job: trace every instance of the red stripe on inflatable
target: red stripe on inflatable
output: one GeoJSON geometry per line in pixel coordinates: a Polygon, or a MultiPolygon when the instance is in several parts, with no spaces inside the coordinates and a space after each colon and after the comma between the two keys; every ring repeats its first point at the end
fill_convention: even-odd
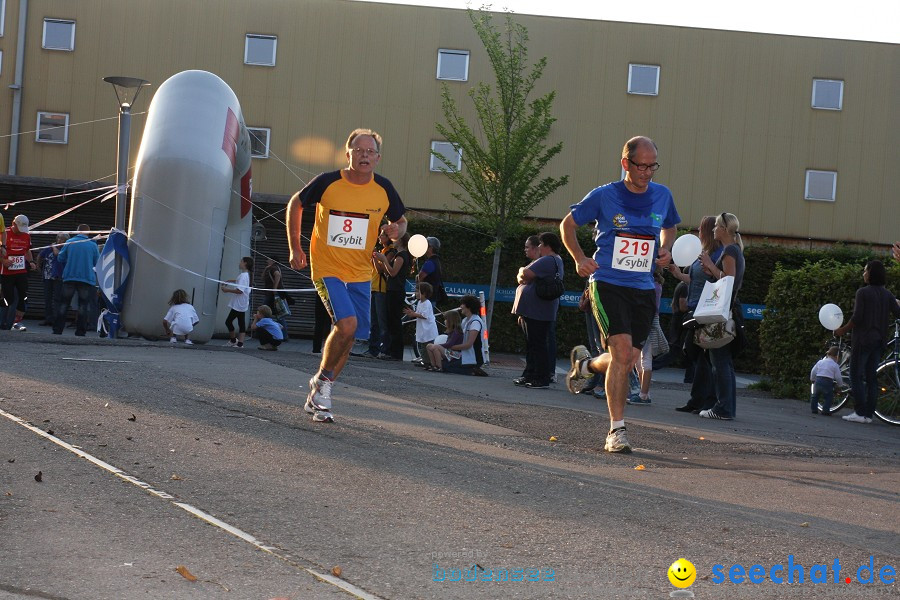
{"type": "Polygon", "coordinates": [[[242,219],[250,212],[251,208],[252,182],[251,169],[249,169],[241,179],[240,190],[241,188],[241,193],[240,214],[242,219]]]}
{"type": "Polygon", "coordinates": [[[239,131],[239,124],[235,114],[229,106],[227,113],[223,138],[222,149],[228,157],[234,169],[236,162],[236,149],[239,131]]]}

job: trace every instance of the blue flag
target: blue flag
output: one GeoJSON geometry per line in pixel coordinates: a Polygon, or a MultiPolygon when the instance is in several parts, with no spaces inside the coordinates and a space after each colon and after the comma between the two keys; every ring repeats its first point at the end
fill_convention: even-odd
{"type": "Polygon", "coordinates": [[[114,229],[105,243],[96,268],[98,282],[106,307],[102,318],[103,324],[108,326],[110,337],[115,338],[118,329],[119,319],[119,314],[123,305],[123,298],[130,271],[130,258],[127,243],[127,238],[123,232],[114,229]],[[121,281],[119,287],[114,289],[115,283],[115,263],[118,256],[121,260],[121,281]]]}

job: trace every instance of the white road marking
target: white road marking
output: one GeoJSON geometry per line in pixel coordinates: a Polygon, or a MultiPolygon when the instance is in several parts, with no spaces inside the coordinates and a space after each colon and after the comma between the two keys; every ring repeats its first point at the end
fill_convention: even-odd
{"type": "Polygon", "coordinates": [[[74,361],[87,362],[99,362],[122,363],[131,363],[135,361],[125,360],[104,359],[84,358],[74,358],[64,357],[60,360],[74,361]]]}
{"type": "Polygon", "coordinates": [[[19,417],[0,409],[0,415],[69,451],[79,457],[87,460],[97,466],[159,498],[169,501],[173,505],[206,522],[303,571],[346,592],[363,600],[385,600],[343,580],[303,565],[279,548],[265,544],[252,535],[217,518],[189,504],[177,501],[175,497],[161,490],[156,489],[147,483],[61,439],[42,430],[19,417]]]}

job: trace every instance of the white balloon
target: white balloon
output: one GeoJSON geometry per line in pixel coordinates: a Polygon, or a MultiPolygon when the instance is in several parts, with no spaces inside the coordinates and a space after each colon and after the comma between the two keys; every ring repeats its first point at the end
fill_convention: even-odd
{"type": "Polygon", "coordinates": [[[439,334],[435,339],[433,343],[437,345],[441,345],[447,342],[448,336],[445,334],[439,334]]]}
{"type": "Polygon", "coordinates": [[[834,330],[838,328],[842,325],[844,319],[844,315],[841,308],[834,304],[829,303],[822,306],[819,311],[818,317],[822,326],[829,330],[834,330]]]}
{"type": "Polygon", "coordinates": [[[696,235],[690,234],[686,234],[677,238],[672,248],[672,258],[675,264],[680,267],[686,267],[691,265],[697,258],[702,250],[702,245],[700,239],[696,235]]]}
{"type": "Polygon", "coordinates": [[[419,233],[410,238],[407,246],[409,251],[414,257],[418,258],[422,256],[427,252],[428,244],[427,238],[419,233]]]}

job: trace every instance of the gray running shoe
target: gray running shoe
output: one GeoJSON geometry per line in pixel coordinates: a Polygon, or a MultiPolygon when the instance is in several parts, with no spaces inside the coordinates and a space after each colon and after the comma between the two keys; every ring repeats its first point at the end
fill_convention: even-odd
{"type": "Polygon", "coordinates": [[[584,345],[578,345],[573,348],[570,353],[570,361],[571,367],[566,376],[566,385],[571,394],[578,394],[585,385],[589,379],[581,374],[581,361],[592,358],[590,353],[584,345]]]}
{"type": "Polygon", "coordinates": [[[626,436],[626,427],[621,427],[611,431],[610,431],[606,438],[604,449],[605,451],[613,453],[632,453],[632,447],[626,436]]]}

